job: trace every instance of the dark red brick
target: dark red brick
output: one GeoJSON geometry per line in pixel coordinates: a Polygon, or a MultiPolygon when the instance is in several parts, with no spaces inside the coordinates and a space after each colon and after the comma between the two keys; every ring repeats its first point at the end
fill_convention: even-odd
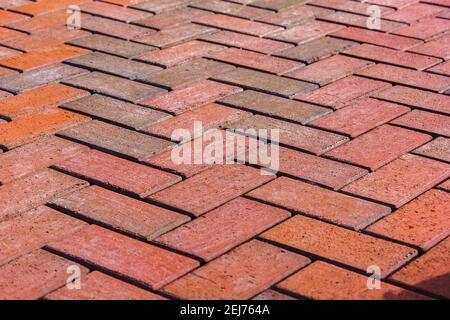
{"type": "Polygon", "coordinates": [[[316,39],[320,38],[329,34],[337,31],[343,28],[343,26],[331,23],[320,21],[314,20],[303,24],[274,34],[270,34],[268,37],[271,39],[283,41],[296,44],[303,44],[316,39]]]}

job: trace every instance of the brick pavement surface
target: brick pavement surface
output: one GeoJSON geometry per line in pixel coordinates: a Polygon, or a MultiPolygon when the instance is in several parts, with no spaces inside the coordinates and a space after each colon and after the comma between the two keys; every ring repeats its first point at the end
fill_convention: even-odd
{"type": "Polygon", "coordinates": [[[0,299],[98,300],[233,299],[278,300],[309,299],[450,299],[450,1],[444,0],[44,0],[0,0],[0,299]],[[198,144],[201,152],[227,148],[224,129],[235,129],[231,137],[244,139],[244,147],[215,156],[211,163],[175,163],[173,152],[188,152],[191,160],[198,144]],[[259,150],[279,145],[277,170],[265,163],[243,159],[257,141],[251,129],[279,130],[280,136],[260,138],[259,150]],[[70,267],[80,268],[81,290],[70,290],[65,286],[70,267]],[[381,290],[370,290],[366,282],[374,268],[380,271],[381,290]],[[380,17],[372,17],[372,4],[378,5],[380,17]],[[220,164],[221,160],[243,160],[233,164],[220,164]],[[197,131],[194,123],[202,123],[204,131],[197,131]],[[180,128],[189,135],[172,134],[180,128]],[[81,11],[67,11],[74,4],[81,11]]]}

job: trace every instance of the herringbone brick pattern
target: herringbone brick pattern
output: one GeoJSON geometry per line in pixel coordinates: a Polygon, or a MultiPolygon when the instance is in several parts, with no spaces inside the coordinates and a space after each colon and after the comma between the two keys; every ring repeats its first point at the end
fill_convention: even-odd
{"type": "MultiPolygon", "coordinates": [[[[0,299],[386,299],[450,299],[450,1],[441,0],[0,0],[0,299]],[[194,144],[213,134],[193,131],[194,121],[201,121],[205,129],[279,129],[279,171],[261,174],[264,163],[223,164],[219,163],[176,164],[171,158],[172,150],[194,140],[194,144]],[[81,290],[67,289],[67,269],[78,265],[81,290]],[[367,286],[373,267],[380,271],[381,285],[377,290],[367,286]],[[373,4],[381,16],[377,30],[369,26],[373,4]],[[171,139],[173,131],[188,128],[193,136],[171,139]],[[67,28],[74,15],[79,18],[79,29],[67,28]],[[82,12],[67,10],[75,4],[82,12]]],[[[224,161],[241,157],[242,152],[225,153],[224,161]]],[[[246,137],[247,148],[254,138],[246,137]]]]}

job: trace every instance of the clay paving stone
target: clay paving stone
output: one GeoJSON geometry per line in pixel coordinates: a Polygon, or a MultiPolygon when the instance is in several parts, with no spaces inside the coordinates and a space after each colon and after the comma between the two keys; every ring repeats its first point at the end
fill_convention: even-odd
{"type": "Polygon", "coordinates": [[[406,50],[411,48],[417,45],[422,43],[420,40],[416,39],[409,38],[396,35],[383,33],[371,30],[367,30],[353,27],[349,27],[338,31],[332,34],[332,36],[349,40],[372,44],[399,50],[406,50]]]}
{"type": "Polygon", "coordinates": [[[84,277],[88,271],[85,267],[78,265],[71,261],[47,252],[43,250],[37,250],[27,254],[0,267],[0,300],[33,300],[38,299],[66,284],[68,275],[67,271],[69,267],[75,265],[79,267],[81,272],[81,277],[84,277]]]}
{"type": "Polygon", "coordinates": [[[306,81],[318,84],[322,86],[330,83],[350,75],[357,70],[363,69],[373,64],[372,62],[339,55],[337,55],[320,61],[306,67],[290,72],[285,75],[287,77],[306,81]]]}
{"type": "Polygon", "coordinates": [[[379,267],[381,272],[381,278],[384,278],[416,256],[418,251],[411,248],[350,230],[303,216],[297,215],[292,218],[284,222],[262,234],[262,238],[269,241],[319,257],[361,270],[365,273],[369,266],[375,265],[379,267]]]}
{"type": "Polygon", "coordinates": [[[262,23],[229,16],[224,15],[220,14],[215,14],[202,17],[194,20],[195,23],[230,31],[234,31],[240,33],[262,37],[275,32],[283,29],[277,26],[262,23]]]}
{"type": "Polygon", "coordinates": [[[450,165],[437,161],[413,155],[407,154],[394,161],[380,169],[347,186],[343,190],[346,192],[390,204],[398,208],[439,183],[447,178],[450,174],[450,165]]]}
{"type": "Polygon", "coordinates": [[[356,99],[367,95],[371,93],[391,86],[389,83],[352,76],[339,80],[315,91],[296,97],[299,100],[329,107],[335,109],[340,109],[350,104],[356,99]]]}
{"type": "MultiPolygon", "coordinates": [[[[9,75],[17,74],[17,71],[11,69],[5,68],[0,66],[0,76],[9,75]]],[[[1,81],[1,77],[0,79],[1,81]]]]}
{"type": "MultiPolygon", "coordinates": [[[[8,25],[8,27],[25,32],[33,34],[38,32],[42,32],[57,28],[61,28],[66,26],[70,13],[66,12],[66,9],[54,12],[37,16],[27,20],[8,25]]],[[[86,16],[82,15],[82,19],[86,16]]]]}
{"type": "Polygon", "coordinates": [[[88,74],[82,75],[78,77],[63,81],[66,83],[73,86],[91,91],[94,93],[99,93],[125,100],[131,102],[135,102],[168,92],[163,89],[117,77],[98,72],[94,72],[88,74]]]}
{"type": "Polygon", "coordinates": [[[218,0],[203,0],[199,1],[196,1],[190,4],[191,7],[213,12],[248,19],[253,19],[264,16],[271,13],[270,11],[259,8],[245,6],[238,4],[230,2],[226,2],[218,0]]]}
{"type": "Polygon", "coordinates": [[[115,75],[127,78],[131,80],[142,79],[154,72],[161,70],[162,68],[142,63],[111,55],[98,52],[95,52],[71,59],[65,61],[66,63],[85,68],[115,75]]]}
{"type": "Polygon", "coordinates": [[[121,281],[97,271],[94,271],[83,278],[81,290],[71,290],[66,287],[64,287],[47,295],[44,299],[48,300],[99,300],[103,301],[110,300],[165,300],[163,297],[121,281]]]}
{"type": "Polygon", "coordinates": [[[129,193],[142,198],[159,191],[181,181],[181,177],[152,168],[97,151],[92,150],[61,161],[55,164],[53,168],[95,183],[121,192],[129,193]]]}
{"type": "Polygon", "coordinates": [[[376,92],[371,96],[381,99],[394,102],[399,103],[418,108],[450,114],[450,97],[443,95],[415,89],[401,86],[394,86],[384,90],[376,92]]]}
{"type": "Polygon", "coordinates": [[[175,145],[168,141],[148,136],[137,132],[94,120],[60,132],[61,136],[93,147],[100,150],[135,160],[141,160],[155,154],[160,153],[175,145]]]}
{"type": "Polygon", "coordinates": [[[165,48],[184,42],[198,38],[206,34],[211,33],[215,29],[204,26],[189,23],[176,27],[163,30],[155,33],[139,35],[133,38],[133,41],[150,45],[161,48],[165,48]]]}
{"type": "Polygon", "coordinates": [[[78,76],[87,73],[86,70],[63,64],[56,64],[26,72],[8,76],[0,77],[0,88],[16,93],[28,90],[72,77],[78,76]]]}
{"type": "Polygon", "coordinates": [[[450,211],[450,194],[444,191],[431,190],[407,204],[392,214],[369,227],[367,231],[387,238],[394,239],[413,246],[419,247],[424,250],[428,250],[440,241],[446,238],[450,233],[450,222],[447,215],[450,211]]]}
{"type": "Polygon", "coordinates": [[[163,291],[177,298],[188,300],[204,299],[208,300],[231,299],[248,299],[267,289],[272,285],[283,279],[287,276],[308,264],[310,260],[303,256],[296,254],[257,240],[252,240],[228,253],[168,285],[163,288],[163,291]]]}
{"type": "Polygon", "coordinates": [[[439,63],[440,59],[435,58],[412,53],[405,52],[382,47],[372,45],[368,44],[362,44],[362,45],[353,47],[343,53],[353,56],[361,58],[394,65],[411,68],[419,70],[422,70],[439,63]]]}
{"type": "Polygon", "coordinates": [[[440,187],[438,188],[440,188],[449,192],[450,190],[450,179],[448,180],[442,184],[438,186],[440,187]]]}
{"type": "Polygon", "coordinates": [[[5,0],[0,4],[0,8],[5,9],[9,9],[27,4],[33,3],[31,1],[27,0],[5,0]]]}
{"type": "Polygon", "coordinates": [[[358,136],[372,129],[404,114],[411,110],[407,107],[403,106],[370,98],[363,98],[357,100],[344,108],[315,120],[310,123],[312,126],[329,130],[343,134],[348,135],[353,138],[358,136]]]}
{"type": "Polygon", "coordinates": [[[211,42],[239,48],[262,53],[267,54],[271,54],[278,51],[293,47],[293,45],[287,43],[266,39],[264,39],[248,35],[227,31],[220,31],[207,36],[200,39],[211,42]]]}
{"type": "Polygon", "coordinates": [[[432,139],[431,136],[410,130],[388,125],[383,125],[327,153],[326,156],[334,159],[362,166],[370,169],[375,170],[404,154],[426,143],[432,139]]]}
{"type": "Polygon", "coordinates": [[[134,4],[129,7],[152,12],[157,13],[158,13],[173,9],[190,3],[194,1],[192,0],[148,0],[150,1],[139,2],[138,4],[134,4]]]}
{"type": "MultiPolygon", "coordinates": [[[[347,0],[315,0],[308,3],[315,6],[323,7],[336,10],[364,15],[369,16],[368,9],[370,6],[370,4],[357,2],[350,2],[347,0]]],[[[393,11],[391,8],[383,7],[379,7],[382,14],[393,11]]]]}
{"type": "Polygon", "coordinates": [[[36,207],[58,196],[75,191],[88,185],[86,182],[49,169],[45,169],[28,176],[20,180],[16,180],[7,184],[0,186],[0,197],[2,204],[0,211],[0,222],[7,220],[19,214],[36,207]]]}
{"type": "MultiPolygon", "coordinates": [[[[252,115],[250,113],[223,106],[218,104],[212,103],[184,113],[176,117],[170,119],[150,126],[141,131],[169,139],[171,139],[174,132],[178,129],[182,129],[189,130],[192,138],[197,138],[209,129],[218,127],[224,123],[236,121],[252,115]],[[201,122],[202,128],[201,133],[194,129],[194,124],[195,120],[201,122]]],[[[179,140],[175,142],[185,142],[187,141],[179,140]]]]}
{"type": "Polygon", "coordinates": [[[201,17],[212,14],[213,13],[202,10],[186,7],[182,7],[180,8],[171,10],[160,13],[159,14],[135,21],[134,22],[135,24],[157,29],[162,30],[169,28],[180,26],[180,25],[192,22],[194,20],[201,17]]]}
{"type": "Polygon", "coordinates": [[[134,38],[138,36],[142,36],[151,34],[156,31],[150,29],[113,20],[104,18],[87,15],[82,15],[82,20],[81,29],[89,31],[93,33],[97,33],[121,39],[129,40],[134,38]]]}
{"type": "Polygon", "coordinates": [[[163,95],[142,101],[141,104],[173,114],[179,114],[196,108],[215,101],[227,96],[238,92],[242,90],[241,88],[207,80],[203,80],[183,89],[175,90],[163,95]]]}
{"type": "Polygon", "coordinates": [[[422,20],[409,26],[394,30],[392,33],[399,35],[423,40],[427,40],[439,34],[450,30],[450,21],[445,19],[433,18],[426,20],[422,20]]]}
{"type": "Polygon", "coordinates": [[[290,217],[290,213],[284,210],[276,208],[250,200],[242,198],[238,198],[210,212],[199,218],[155,239],[155,241],[161,244],[201,258],[205,261],[209,261],[217,257],[284,220],[290,217]]]}
{"type": "Polygon", "coordinates": [[[448,266],[450,263],[448,252],[450,251],[450,238],[448,238],[420,257],[394,274],[390,279],[407,286],[420,289],[438,295],[447,299],[450,299],[450,292],[449,279],[448,266]]]}
{"type": "Polygon", "coordinates": [[[12,39],[24,36],[26,34],[21,32],[5,28],[1,27],[0,28],[0,41],[4,42],[12,39]]]}
{"type": "Polygon", "coordinates": [[[137,60],[168,67],[174,66],[180,63],[196,58],[200,58],[208,54],[225,49],[226,47],[210,43],[194,40],[185,43],[161,50],[156,51],[152,51],[141,56],[137,60]]]}
{"type": "Polygon", "coordinates": [[[275,96],[250,90],[246,90],[224,98],[219,101],[221,103],[252,112],[259,113],[273,117],[289,120],[303,124],[307,123],[332,111],[329,109],[298,101],[290,100],[275,96]]]}
{"type": "Polygon", "coordinates": [[[57,2],[50,0],[40,0],[40,1],[14,8],[15,11],[29,15],[35,16],[55,11],[62,9],[66,9],[68,7],[72,5],[79,5],[87,0],[58,0],[57,2]]]}
{"type": "Polygon", "coordinates": [[[335,32],[345,27],[339,25],[326,22],[319,21],[313,20],[300,25],[274,34],[270,34],[268,38],[276,40],[284,41],[297,44],[302,44],[322,37],[326,35],[335,32]]]}
{"type": "Polygon", "coordinates": [[[9,11],[5,11],[4,10],[0,11],[0,26],[2,26],[17,22],[23,20],[29,19],[29,17],[25,15],[20,14],[9,11]]]}
{"type": "MultiPolygon", "coordinates": [[[[370,3],[376,4],[388,7],[391,7],[396,9],[400,9],[407,6],[417,2],[417,0],[371,0],[370,3]]],[[[430,2],[430,0],[427,1],[430,2]]]]}
{"type": "Polygon", "coordinates": [[[303,126],[296,124],[275,119],[263,116],[257,115],[231,124],[227,124],[225,127],[236,130],[237,133],[246,134],[247,129],[264,130],[279,130],[279,139],[270,139],[271,141],[278,142],[285,146],[296,148],[310,152],[319,155],[324,153],[348,141],[349,139],[343,136],[316,129],[303,126]]]}
{"type": "Polygon", "coordinates": [[[151,205],[96,186],[92,186],[51,201],[49,205],[60,210],[84,217],[90,221],[94,221],[108,227],[128,233],[141,238],[150,240],[173,229],[190,220],[188,217],[168,210],[151,205]]]}
{"type": "Polygon", "coordinates": [[[390,208],[354,197],[349,196],[312,185],[302,182],[282,177],[247,194],[249,197],[280,206],[287,209],[304,214],[356,230],[364,228],[375,221],[391,212],[390,208]]]}
{"type": "Polygon", "coordinates": [[[261,8],[268,9],[276,11],[287,10],[298,4],[302,4],[307,1],[303,0],[257,0],[249,2],[249,5],[261,8]]]}
{"type": "Polygon", "coordinates": [[[2,59],[7,57],[16,56],[16,55],[21,54],[21,52],[16,50],[11,49],[6,47],[0,46],[0,58],[2,59]]]}
{"type": "Polygon", "coordinates": [[[65,215],[42,205],[39,208],[26,212],[19,216],[9,220],[0,223],[0,266],[26,253],[30,252],[43,246],[50,242],[75,232],[86,225],[84,222],[65,215]]]}
{"type": "Polygon", "coordinates": [[[58,83],[56,84],[52,84],[22,93],[0,101],[0,115],[12,120],[17,118],[35,113],[41,112],[44,110],[56,107],[60,104],[81,98],[89,94],[85,91],[73,88],[58,83]]]}
{"type": "Polygon", "coordinates": [[[61,104],[62,108],[81,113],[93,117],[128,127],[137,130],[159,122],[172,118],[169,114],[143,107],[120,100],[110,98],[105,96],[95,94],[75,101],[61,104]]]}
{"type": "Polygon", "coordinates": [[[421,54],[437,57],[445,59],[450,59],[450,35],[443,35],[443,36],[435,40],[424,43],[409,50],[409,51],[421,54]]]}
{"type": "Polygon", "coordinates": [[[153,73],[144,80],[147,82],[155,84],[172,90],[185,88],[198,81],[206,79],[216,74],[220,74],[235,69],[233,66],[218,62],[204,59],[195,59],[167,69],[153,73]]]}
{"type": "Polygon", "coordinates": [[[427,70],[429,72],[431,72],[443,75],[450,76],[450,62],[448,61],[445,62],[435,66],[434,67],[427,70]]]}
{"type": "Polygon", "coordinates": [[[196,261],[157,247],[93,225],[91,225],[59,241],[56,241],[47,245],[50,249],[85,262],[91,265],[95,265],[108,272],[128,279],[155,290],[176,279],[197,267],[200,264],[196,261]]]}
{"type": "Polygon", "coordinates": [[[229,72],[216,75],[211,78],[218,81],[240,86],[246,89],[252,89],[289,98],[297,94],[301,95],[317,88],[317,86],[313,84],[296,80],[278,77],[274,75],[256,71],[240,68],[229,72]]]}
{"type": "Polygon", "coordinates": [[[432,158],[443,161],[450,162],[450,139],[442,137],[438,137],[438,138],[419,148],[414,151],[414,153],[432,158]]]}
{"type": "Polygon", "coordinates": [[[215,60],[257,70],[280,75],[303,66],[303,64],[296,62],[253,52],[234,48],[230,48],[222,51],[210,54],[207,57],[215,60]]]}
{"type": "Polygon", "coordinates": [[[382,64],[378,64],[369,68],[356,72],[357,74],[371,78],[392,82],[397,84],[401,84],[422,89],[426,89],[440,93],[445,91],[450,88],[450,78],[444,76],[418,71],[382,64]]]}
{"type": "Polygon", "coordinates": [[[370,290],[367,286],[367,276],[362,275],[321,261],[317,261],[276,285],[278,288],[287,291],[308,299],[319,300],[418,300],[428,299],[426,297],[418,294],[387,283],[382,282],[380,290],[370,290]]]}
{"type": "Polygon", "coordinates": [[[296,300],[295,298],[291,297],[273,290],[270,290],[270,289],[263,292],[257,296],[252,299],[253,300],[268,300],[272,301],[285,300],[296,300]]]}
{"type": "Polygon", "coordinates": [[[190,213],[197,217],[271,180],[276,177],[270,174],[264,175],[257,169],[238,164],[234,165],[226,165],[216,165],[211,169],[202,172],[186,180],[153,195],[149,199],[190,213]]]}
{"type": "Polygon", "coordinates": [[[32,141],[45,135],[49,135],[66,128],[89,120],[88,118],[74,113],[58,109],[54,109],[46,113],[36,114],[20,118],[10,122],[0,127],[0,145],[7,149],[11,149],[32,141]]]}
{"type": "Polygon", "coordinates": [[[0,183],[3,184],[9,183],[51,166],[55,163],[76,155],[79,153],[87,151],[87,147],[65,140],[52,136],[37,141],[12,150],[0,155],[0,183]]]}
{"type": "Polygon", "coordinates": [[[415,3],[401,9],[395,12],[384,15],[383,18],[395,21],[410,23],[417,21],[424,18],[434,16],[445,10],[444,8],[437,6],[430,5],[422,3],[415,3]]]}
{"type": "Polygon", "coordinates": [[[413,111],[403,116],[392,121],[391,123],[402,126],[415,129],[434,134],[450,137],[450,118],[447,116],[419,110],[413,110],[413,111]]]}
{"type": "Polygon", "coordinates": [[[93,34],[88,36],[71,40],[67,42],[68,44],[88,49],[95,51],[106,53],[119,56],[126,58],[131,58],[157,49],[152,47],[141,44],[136,43],[114,38],[101,35],[97,34],[93,34]]]}
{"type": "Polygon", "coordinates": [[[136,20],[142,19],[151,15],[150,13],[138,10],[118,6],[102,2],[94,1],[96,2],[87,1],[79,6],[81,11],[94,15],[121,21],[124,22],[129,23],[136,20]]]}

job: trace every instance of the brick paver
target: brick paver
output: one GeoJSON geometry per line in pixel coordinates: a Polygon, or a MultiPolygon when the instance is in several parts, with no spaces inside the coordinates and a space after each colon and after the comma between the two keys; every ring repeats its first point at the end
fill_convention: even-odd
{"type": "Polygon", "coordinates": [[[450,0],[8,0],[0,2],[0,299],[97,300],[244,299],[260,300],[335,299],[389,300],[450,298],[449,268],[450,108],[450,0]],[[82,288],[76,291],[66,287],[69,266],[80,266],[82,288]],[[366,286],[373,266],[381,267],[381,290],[371,290],[366,286]],[[69,8],[70,4],[81,8],[79,28],[71,28],[78,18],[69,8]],[[382,18],[375,19],[376,5],[382,18]]]}

